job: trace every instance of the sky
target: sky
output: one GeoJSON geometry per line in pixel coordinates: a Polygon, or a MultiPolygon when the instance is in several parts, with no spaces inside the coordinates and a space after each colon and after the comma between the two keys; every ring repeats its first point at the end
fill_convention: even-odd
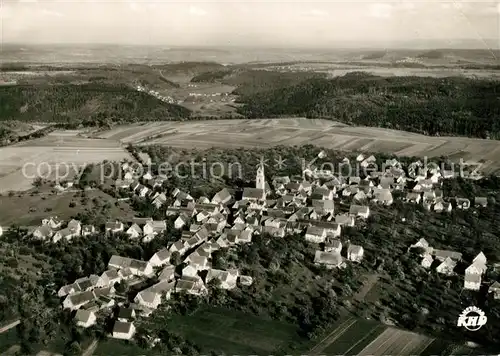
{"type": "Polygon", "coordinates": [[[293,47],[316,47],[329,46],[339,42],[378,42],[391,43],[415,40],[426,41],[467,39],[477,41],[479,47],[488,39],[496,39],[500,44],[500,0],[492,1],[479,0],[474,2],[460,0],[450,1],[428,0],[376,2],[372,0],[356,1],[325,0],[320,2],[309,1],[227,0],[212,1],[128,0],[0,0],[1,42],[6,43],[97,43],[140,44],[182,46],[228,46],[233,45],[293,47]]]}

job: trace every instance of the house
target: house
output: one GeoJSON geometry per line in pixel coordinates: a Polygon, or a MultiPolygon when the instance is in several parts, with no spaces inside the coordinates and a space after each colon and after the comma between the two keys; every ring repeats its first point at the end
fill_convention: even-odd
{"type": "Polygon", "coordinates": [[[55,243],[62,239],[64,239],[68,241],[71,240],[72,237],[77,236],[79,236],[74,232],[75,231],[68,228],[64,228],[64,229],[58,231],[53,235],[52,240],[55,243]]]}
{"type": "Polygon", "coordinates": [[[118,272],[119,271],[115,269],[111,269],[102,273],[101,278],[103,281],[104,285],[109,286],[111,286],[117,283],[120,283],[121,279],[122,279],[118,272]]]}
{"type": "Polygon", "coordinates": [[[325,247],[324,245],[325,252],[332,252],[340,254],[342,249],[342,244],[340,240],[336,239],[332,239],[325,242],[325,247]]]}
{"type": "Polygon", "coordinates": [[[353,197],[354,200],[359,202],[363,202],[364,201],[368,198],[366,193],[365,192],[360,190],[360,191],[357,192],[353,197]]]}
{"type": "Polygon", "coordinates": [[[438,266],[437,266],[436,270],[438,273],[448,275],[448,276],[453,275],[454,272],[453,271],[456,266],[456,262],[452,259],[450,257],[446,257],[442,263],[438,266]]]}
{"type": "Polygon", "coordinates": [[[239,281],[241,285],[245,286],[249,286],[253,284],[253,278],[250,276],[240,275],[239,277],[239,281]]]}
{"type": "Polygon", "coordinates": [[[455,199],[457,206],[458,209],[466,210],[470,208],[470,200],[465,198],[455,198],[455,199]]]}
{"type": "Polygon", "coordinates": [[[223,189],[214,195],[211,202],[214,204],[222,204],[224,205],[230,203],[232,199],[232,195],[231,194],[227,188],[225,188],[223,189]]]}
{"type": "Polygon", "coordinates": [[[406,194],[405,201],[416,204],[420,203],[421,199],[421,193],[415,192],[409,192],[406,194]]]}
{"type": "Polygon", "coordinates": [[[51,217],[47,219],[43,219],[42,221],[42,225],[48,225],[51,229],[55,230],[61,228],[63,221],[56,216],[55,217],[51,217]]]}
{"type": "Polygon", "coordinates": [[[479,290],[481,286],[481,275],[479,274],[468,274],[466,273],[464,277],[464,289],[473,290],[479,290]]]}
{"type": "Polygon", "coordinates": [[[132,338],[135,333],[135,326],[130,322],[124,322],[116,321],[113,328],[112,337],[114,338],[128,340],[132,339],[132,338]]]}
{"type": "Polygon", "coordinates": [[[486,197],[475,197],[474,202],[475,207],[480,207],[485,208],[487,206],[488,202],[486,197]]]}
{"type": "Polygon", "coordinates": [[[198,282],[197,279],[193,279],[182,277],[182,278],[178,280],[175,286],[175,292],[178,293],[184,292],[188,294],[197,295],[203,295],[207,293],[207,289],[206,288],[203,284],[198,282]]]}
{"type": "Polygon", "coordinates": [[[339,253],[332,252],[316,251],[315,254],[314,263],[317,265],[322,265],[329,269],[334,268],[342,267],[344,265],[343,258],[339,253]]]}
{"type": "Polygon", "coordinates": [[[357,245],[349,244],[347,252],[347,256],[349,260],[356,262],[360,262],[362,259],[364,254],[364,250],[362,246],[357,245]]]}
{"type": "Polygon", "coordinates": [[[74,236],[78,236],[80,235],[82,230],[82,226],[80,222],[77,220],[73,219],[67,224],[67,228],[73,235],[74,236]]]}
{"type": "Polygon", "coordinates": [[[189,222],[189,218],[186,215],[182,214],[177,217],[177,218],[174,222],[174,228],[177,229],[181,229],[189,222]]]}
{"type": "Polygon", "coordinates": [[[163,219],[159,221],[152,221],[148,222],[144,225],[143,230],[144,235],[154,234],[158,234],[163,233],[166,229],[166,223],[163,219]]]}
{"type": "Polygon", "coordinates": [[[142,234],[142,230],[139,226],[139,225],[135,223],[131,225],[129,229],[127,229],[126,233],[129,237],[130,239],[134,239],[139,238],[142,234]]]}
{"type": "Polygon", "coordinates": [[[97,319],[95,313],[92,311],[79,309],[76,313],[75,317],[76,325],[82,327],[87,328],[95,324],[97,319]]]}
{"type": "Polygon", "coordinates": [[[255,188],[247,187],[243,190],[242,200],[257,201],[261,201],[265,200],[266,195],[264,190],[259,188],[255,188]]]}
{"type": "Polygon", "coordinates": [[[340,214],[335,216],[335,222],[340,225],[351,226],[352,228],[355,224],[355,220],[354,217],[346,214],[340,214]]]}
{"type": "Polygon", "coordinates": [[[211,280],[217,279],[220,284],[220,288],[228,290],[236,288],[238,276],[239,274],[237,270],[233,270],[227,271],[215,269],[210,269],[207,274],[206,279],[207,285],[211,280]]]}
{"type": "Polygon", "coordinates": [[[187,246],[185,242],[181,240],[179,240],[177,241],[171,245],[170,244],[169,250],[171,253],[175,252],[179,252],[179,254],[183,254],[187,250],[187,246]]]}
{"type": "Polygon", "coordinates": [[[153,267],[157,267],[165,265],[170,263],[171,252],[167,249],[165,248],[163,249],[158,251],[150,258],[149,262],[153,267]]]}
{"type": "Polygon", "coordinates": [[[391,192],[390,189],[387,189],[375,188],[372,195],[373,199],[372,198],[373,201],[387,206],[392,204],[393,202],[393,197],[391,192]]]}
{"type": "Polygon", "coordinates": [[[360,217],[365,218],[365,219],[369,217],[370,211],[368,206],[364,206],[352,204],[350,207],[349,214],[351,216],[356,217],[360,217]]]}
{"type": "Polygon", "coordinates": [[[421,266],[425,268],[429,268],[432,264],[434,260],[433,259],[432,255],[428,253],[424,253],[424,254],[422,257],[421,266]]]}
{"type": "Polygon", "coordinates": [[[92,225],[84,225],[82,228],[81,236],[87,236],[92,235],[96,233],[96,230],[94,226],[92,225]]]}
{"type": "Polygon", "coordinates": [[[172,265],[167,265],[167,266],[163,268],[163,269],[159,275],[158,278],[160,281],[170,281],[174,279],[175,277],[175,269],[176,267],[172,265]]]}
{"type": "Polygon", "coordinates": [[[433,252],[433,249],[429,244],[424,238],[421,238],[420,240],[410,246],[410,249],[415,248],[420,248],[424,249],[425,253],[429,254],[433,252]]]}
{"type": "Polygon", "coordinates": [[[315,226],[309,226],[307,229],[305,236],[306,241],[308,241],[314,243],[322,243],[325,241],[326,237],[326,231],[324,228],[320,228],[315,226]]]}
{"type": "Polygon", "coordinates": [[[136,317],[136,313],[134,309],[132,308],[120,308],[119,310],[118,317],[118,321],[123,322],[129,322],[133,321],[136,317]]]}
{"type": "Polygon", "coordinates": [[[52,228],[47,224],[48,225],[43,225],[36,228],[33,232],[33,237],[37,239],[45,241],[45,240],[49,239],[53,236],[54,232],[52,228]]]}
{"type": "Polygon", "coordinates": [[[146,307],[153,310],[158,308],[158,307],[161,303],[161,294],[146,289],[138,293],[134,299],[134,302],[138,304],[146,307]]]}
{"type": "Polygon", "coordinates": [[[334,201],[332,200],[312,200],[312,205],[314,209],[318,209],[324,215],[334,213],[334,201]]]}
{"type": "Polygon", "coordinates": [[[500,283],[497,281],[496,281],[489,287],[488,292],[489,293],[493,293],[494,299],[500,299],[500,283]]]}
{"type": "Polygon", "coordinates": [[[434,206],[434,210],[437,212],[451,212],[452,210],[452,204],[441,199],[440,199],[438,200],[437,200],[434,206]]]}
{"type": "Polygon", "coordinates": [[[94,300],[94,296],[93,291],[84,291],[86,292],[81,292],[73,294],[68,295],[63,302],[63,307],[66,309],[76,310],[77,309],[93,300],[94,300]]]}
{"type": "Polygon", "coordinates": [[[122,222],[118,221],[108,221],[105,225],[105,231],[108,233],[113,233],[111,234],[122,232],[124,231],[124,225],[122,222]]]}
{"type": "Polygon", "coordinates": [[[167,201],[167,198],[165,194],[164,193],[160,193],[153,198],[152,203],[157,209],[161,208],[167,201]]]}
{"type": "Polygon", "coordinates": [[[314,187],[312,190],[311,194],[311,198],[313,199],[320,200],[331,200],[333,199],[334,191],[329,189],[330,188],[322,187],[314,187]]]}

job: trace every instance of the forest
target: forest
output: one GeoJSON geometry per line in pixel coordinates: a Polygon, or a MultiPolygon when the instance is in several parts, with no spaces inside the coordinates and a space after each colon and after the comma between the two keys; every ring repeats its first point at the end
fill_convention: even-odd
{"type": "Polygon", "coordinates": [[[279,84],[274,90],[267,85],[256,86],[254,82],[243,84],[236,89],[235,93],[240,95],[239,101],[244,104],[238,109],[241,114],[251,118],[265,117],[298,116],[330,119],[353,125],[370,126],[408,131],[437,136],[448,135],[500,139],[500,102],[498,98],[500,91],[500,83],[496,81],[479,80],[460,78],[395,77],[385,78],[357,72],[333,79],[319,78],[308,79],[286,87],[279,84]]]}
{"type": "Polygon", "coordinates": [[[166,103],[152,96],[123,85],[111,85],[95,83],[89,83],[78,85],[74,84],[60,85],[22,85],[0,86],[0,120],[16,120],[28,122],[50,122],[74,125],[105,125],[113,123],[122,123],[140,121],[169,120],[178,119],[189,117],[190,111],[182,106],[166,103]]]}

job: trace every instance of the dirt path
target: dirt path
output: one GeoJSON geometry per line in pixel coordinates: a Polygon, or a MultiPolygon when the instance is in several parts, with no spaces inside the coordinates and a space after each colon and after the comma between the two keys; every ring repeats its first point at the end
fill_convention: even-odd
{"type": "Polygon", "coordinates": [[[310,350],[309,355],[311,356],[320,354],[320,353],[338,338],[352,326],[356,323],[356,318],[349,318],[332,331],[331,333],[322,340],[314,347],[310,350]]]}
{"type": "Polygon", "coordinates": [[[92,356],[92,355],[97,347],[98,346],[98,342],[99,341],[95,340],[89,346],[82,354],[82,356],[92,356]]]}

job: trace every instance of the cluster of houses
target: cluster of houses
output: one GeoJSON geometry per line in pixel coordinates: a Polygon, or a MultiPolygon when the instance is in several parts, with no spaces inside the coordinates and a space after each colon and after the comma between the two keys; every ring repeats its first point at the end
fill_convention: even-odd
{"type": "Polygon", "coordinates": [[[136,85],[136,90],[140,92],[144,92],[155,97],[160,100],[167,103],[174,104],[179,103],[172,98],[168,96],[163,96],[157,91],[151,90],[146,88],[146,87],[140,85],[136,85]]]}
{"type": "MultiPolygon", "coordinates": [[[[434,265],[437,272],[444,275],[449,276],[455,275],[455,269],[458,263],[463,262],[462,254],[455,251],[434,249],[424,238],[411,245],[410,248],[418,248],[422,250],[420,256],[422,259],[420,264],[425,268],[430,268],[434,265]]],[[[465,269],[464,280],[464,289],[477,291],[481,289],[482,281],[482,277],[485,273],[487,268],[487,259],[483,252],[480,252],[472,261],[472,263],[465,269]]],[[[500,283],[494,282],[489,288],[489,292],[494,294],[494,299],[500,299],[500,283]]]]}
{"type": "MultiPolygon", "coordinates": [[[[117,188],[128,189],[134,194],[149,199],[152,204],[159,208],[170,202],[166,209],[166,216],[174,219],[174,228],[182,231],[181,238],[153,255],[149,261],[141,261],[119,256],[112,256],[105,272],[80,279],[60,289],[58,295],[64,298],[63,307],[76,311],[77,324],[85,328],[96,323],[98,312],[119,305],[120,309],[112,337],[130,339],[135,332],[134,321],[137,315],[148,316],[173,294],[183,292],[195,295],[205,295],[208,290],[206,285],[215,279],[220,288],[231,289],[253,283],[252,277],[241,275],[237,269],[220,270],[212,268],[212,253],[220,249],[250,243],[255,235],[264,233],[280,239],[291,233],[302,233],[305,240],[324,247],[316,251],[314,263],[331,268],[343,268],[347,261],[360,262],[364,255],[364,247],[344,241],[346,258],[342,257],[341,229],[351,227],[370,216],[369,202],[387,205],[393,204],[393,190],[404,190],[408,180],[399,162],[394,159],[386,161],[386,172],[372,172],[367,178],[353,177],[345,178],[332,176],[331,172],[308,167],[299,180],[285,176],[272,178],[272,189],[266,181],[263,166],[258,166],[255,187],[246,187],[240,193],[224,188],[212,198],[202,197],[195,199],[188,193],[176,188],[169,195],[162,189],[165,178],[154,177],[148,172],[138,182],[134,178],[134,169],[125,162],[122,166],[125,178],[114,182],[117,188]],[[132,304],[117,294],[114,286],[124,281],[130,286],[152,280],[156,282],[137,293],[132,304]],[[170,261],[174,253],[178,254],[183,262],[181,270],[170,261]]],[[[165,220],[157,221],[149,219],[139,219],[128,226],[119,221],[109,221],[104,228],[108,234],[127,234],[130,239],[140,239],[147,243],[167,229],[165,220]]],[[[94,226],[82,226],[75,219],[65,225],[55,217],[43,221],[33,236],[56,242],[63,238],[69,240],[74,236],[95,233],[94,226]]],[[[418,203],[422,200],[433,205],[443,204],[443,210],[449,211],[436,188],[448,174],[428,171],[417,175],[413,189],[406,197],[421,196],[410,201],[418,203]]],[[[432,249],[422,240],[413,247],[423,247],[426,252],[421,265],[430,266],[435,259],[441,261],[437,271],[445,274],[462,255],[451,252],[432,249]]],[[[478,255],[465,277],[486,269],[486,259],[478,255]]],[[[366,158],[361,155],[356,160],[364,167],[375,161],[373,156],[366,158]]],[[[465,287],[473,288],[474,276],[465,287]]]]}

